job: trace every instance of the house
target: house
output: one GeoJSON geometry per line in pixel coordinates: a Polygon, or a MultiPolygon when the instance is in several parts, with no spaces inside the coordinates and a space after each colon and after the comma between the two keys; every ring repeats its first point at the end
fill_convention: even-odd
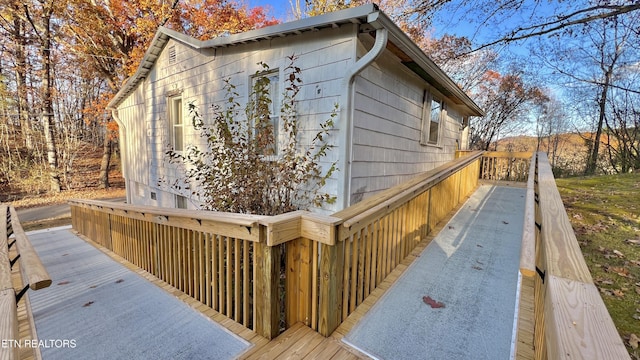
{"type": "Polygon", "coordinates": [[[325,186],[326,192],[337,197],[337,202],[319,211],[329,213],[340,210],[369,196],[454,159],[455,150],[466,148],[468,117],[483,115],[483,111],[440,69],[374,3],[362,6],[237,34],[201,41],[165,28],[158,30],[137,71],[123,86],[109,105],[120,128],[121,149],[128,201],[133,204],[172,207],[195,207],[185,195],[157,184],[160,178],[174,179],[180,176],[179,171],[167,161],[165,153],[169,144],[176,146],[199,141],[190,122],[184,120],[187,102],[195,102],[202,110],[224,101],[223,83],[226,78],[237,87],[241,102],[247,102],[253,76],[259,68],[259,61],[268,64],[273,71],[270,75],[274,84],[281,84],[287,57],[294,54],[298,57],[296,65],[302,68],[303,87],[298,99],[297,109],[302,128],[313,129],[313,124],[328,118],[337,103],[339,112],[331,140],[335,146],[328,161],[337,160],[339,169],[325,186]]]}

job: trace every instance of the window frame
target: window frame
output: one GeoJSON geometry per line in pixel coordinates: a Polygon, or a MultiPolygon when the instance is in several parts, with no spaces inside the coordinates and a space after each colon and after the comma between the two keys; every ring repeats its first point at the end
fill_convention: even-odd
{"type": "Polygon", "coordinates": [[[182,209],[188,209],[188,200],[186,196],[176,194],[174,199],[175,201],[175,208],[182,209]]]}
{"type": "MultiPolygon", "coordinates": [[[[256,101],[255,86],[258,79],[266,77],[269,78],[269,97],[271,101],[270,105],[271,109],[270,110],[269,121],[273,129],[274,143],[274,149],[269,153],[263,149],[262,154],[266,159],[274,159],[280,155],[281,145],[281,141],[280,136],[282,132],[281,129],[281,86],[282,88],[280,69],[276,68],[255,74],[250,77],[250,84],[249,89],[250,95],[255,107],[256,101]]],[[[258,133],[255,123],[251,123],[251,135],[255,137],[259,134],[258,133]]]]}
{"type": "Polygon", "coordinates": [[[169,130],[169,143],[175,152],[180,153],[185,150],[185,133],[184,110],[183,98],[181,92],[176,92],[167,95],[167,118],[169,130]],[[180,109],[177,117],[174,111],[180,109]],[[180,130],[180,134],[175,133],[178,128],[180,130]],[[181,138],[179,142],[177,140],[179,135],[181,138]],[[178,108],[175,103],[180,103],[178,108]],[[179,119],[179,123],[175,120],[179,119]]]}
{"type": "Polygon", "coordinates": [[[423,101],[423,109],[421,123],[420,145],[441,147],[442,146],[441,141],[443,127],[445,119],[445,102],[441,97],[433,94],[429,91],[425,90],[423,101]],[[433,112],[433,103],[439,103],[439,110],[436,119],[433,112]],[[432,139],[433,133],[432,123],[438,124],[435,130],[435,139],[432,139]],[[437,119],[437,122],[432,120],[437,119]]]}

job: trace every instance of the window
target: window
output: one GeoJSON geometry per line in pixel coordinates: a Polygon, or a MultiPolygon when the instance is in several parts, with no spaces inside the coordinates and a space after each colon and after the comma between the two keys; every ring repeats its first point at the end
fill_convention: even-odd
{"type": "Polygon", "coordinates": [[[175,197],[176,208],[183,209],[187,209],[187,199],[185,196],[177,195],[175,197]]]}
{"type": "Polygon", "coordinates": [[[427,92],[425,92],[423,107],[423,114],[421,134],[421,144],[426,145],[438,145],[440,136],[443,108],[443,104],[441,100],[431,95],[427,92]]]}
{"type": "Polygon", "coordinates": [[[440,123],[441,120],[442,106],[441,102],[437,99],[433,98],[431,102],[429,132],[428,144],[437,144],[438,142],[440,123]]]}
{"type": "Polygon", "coordinates": [[[175,96],[170,96],[168,100],[168,113],[169,125],[170,129],[171,145],[175,151],[184,151],[184,134],[183,113],[182,98],[179,94],[175,96]]]}
{"type": "Polygon", "coordinates": [[[252,78],[252,90],[254,93],[254,102],[255,106],[254,110],[259,117],[261,113],[268,113],[268,118],[265,122],[260,121],[258,124],[254,123],[254,135],[259,143],[263,143],[265,147],[260,151],[264,155],[277,155],[278,151],[280,104],[280,92],[279,73],[277,70],[257,75],[252,78]],[[261,94],[265,95],[266,99],[260,98],[261,94]]]}

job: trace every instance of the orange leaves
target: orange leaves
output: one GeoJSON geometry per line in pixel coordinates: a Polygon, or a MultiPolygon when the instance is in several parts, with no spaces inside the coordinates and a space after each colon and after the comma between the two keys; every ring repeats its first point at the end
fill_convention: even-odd
{"type": "Polygon", "coordinates": [[[224,32],[236,33],[276,23],[275,19],[269,18],[263,8],[259,7],[250,9],[233,1],[212,0],[183,2],[155,0],[116,0],[87,2],[79,0],[71,0],[69,13],[70,17],[68,28],[77,40],[76,46],[80,53],[100,55],[100,58],[94,57],[89,58],[103,74],[108,72],[111,82],[117,83],[116,79],[122,80],[134,73],[158,27],[162,25],[201,39],[208,39],[219,35],[224,32]],[[116,60],[116,64],[106,64],[102,61],[109,58],[116,60]]]}
{"type": "Polygon", "coordinates": [[[193,37],[205,40],[218,36],[223,33],[235,33],[242,32],[269,25],[276,24],[277,20],[268,17],[265,11],[262,7],[257,7],[249,9],[244,5],[231,1],[206,0],[194,5],[188,2],[180,6],[180,22],[174,25],[179,27],[178,31],[184,32],[193,37]]]}

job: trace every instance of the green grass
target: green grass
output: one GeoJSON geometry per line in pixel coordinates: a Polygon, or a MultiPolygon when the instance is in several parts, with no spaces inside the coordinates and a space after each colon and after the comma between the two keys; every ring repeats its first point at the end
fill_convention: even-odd
{"type": "Polygon", "coordinates": [[[587,264],[595,282],[619,332],[633,358],[640,359],[640,351],[634,343],[632,347],[628,340],[632,333],[640,337],[640,174],[626,174],[624,175],[584,177],[577,178],[557,179],[557,184],[587,264]]]}

